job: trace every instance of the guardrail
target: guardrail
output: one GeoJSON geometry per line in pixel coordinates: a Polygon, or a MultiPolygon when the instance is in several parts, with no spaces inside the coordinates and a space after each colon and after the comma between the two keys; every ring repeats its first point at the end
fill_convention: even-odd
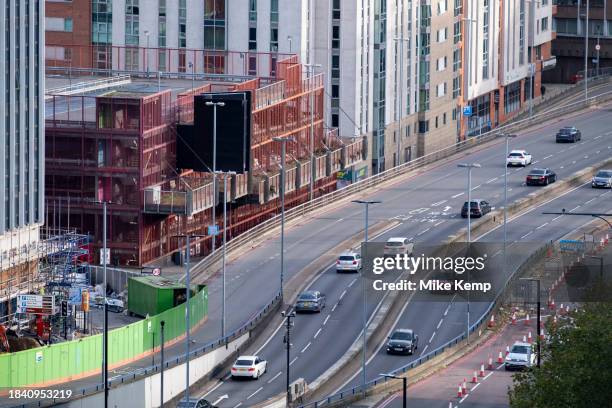
{"type": "Polygon", "coordinates": [[[65,86],[53,88],[45,89],[45,95],[70,95],[76,93],[108,87],[121,85],[132,82],[130,75],[117,75],[111,77],[72,84],[65,86]]]}
{"type": "MultiPolygon", "coordinates": [[[[555,244],[552,241],[533,252],[508,278],[504,284],[503,289],[500,290],[485,312],[481,316],[469,329],[469,333],[472,333],[488,322],[490,314],[500,305],[500,300],[505,293],[511,282],[538,262],[547,251],[547,250],[555,244]]],[[[342,403],[346,399],[352,398],[361,394],[366,393],[379,384],[394,380],[382,376],[363,384],[345,390],[317,401],[298,406],[302,408],[331,406],[338,403],[342,403]]],[[[398,376],[405,373],[410,370],[415,368],[453,347],[466,338],[466,332],[463,333],[450,340],[441,346],[420,357],[414,361],[396,369],[389,374],[398,376]]]]}

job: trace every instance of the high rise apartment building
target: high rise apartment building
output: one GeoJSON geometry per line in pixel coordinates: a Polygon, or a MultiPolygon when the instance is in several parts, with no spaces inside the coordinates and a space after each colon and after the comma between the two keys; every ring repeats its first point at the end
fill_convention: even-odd
{"type": "Polygon", "coordinates": [[[0,105],[0,132],[2,142],[0,146],[0,220],[0,317],[14,310],[15,295],[29,291],[36,274],[39,234],[39,227],[43,221],[44,163],[44,142],[43,131],[44,109],[43,105],[44,73],[44,57],[43,53],[44,35],[44,0],[3,0],[0,7],[0,91],[3,99],[0,105]]]}

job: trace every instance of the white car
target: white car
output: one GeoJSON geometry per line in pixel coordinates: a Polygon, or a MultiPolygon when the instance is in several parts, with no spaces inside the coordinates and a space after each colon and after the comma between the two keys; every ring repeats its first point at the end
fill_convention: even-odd
{"type": "Polygon", "coordinates": [[[250,377],[254,379],[257,379],[266,372],[267,366],[267,361],[261,359],[257,356],[239,356],[231,369],[231,374],[232,378],[241,377],[250,377]]]}
{"type": "Polygon", "coordinates": [[[362,264],[362,260],[360,255],[354,252],[345,252],[339,256],[336,262],[336,271],[339,272],[349,271],[354,272],[358,272],[361,268],[362,264]]]}
{"type": "Polygon", "coordinates": [[[413,248],[414,244],[410,242],[408,238],[402,237],[393,237],[388,239],[385,245],[384,250],[384,256],[403,255],[407,255],[412,256],[413,248]]]}
{"type": "Polygon", "coordinates": [[[526,166],[532,164],[532,158],[531,154],[524,150],[512,150],[506,160],[507,166],[526,166]]]}
{"type": "Polygon", "coordinates": [[[505,359],[505,370],[530,368],[535,365],[536,359],[536,354],[533,348],[532,344],[520,342],[515,342],[512,347],[509,353],[505,359]]]}

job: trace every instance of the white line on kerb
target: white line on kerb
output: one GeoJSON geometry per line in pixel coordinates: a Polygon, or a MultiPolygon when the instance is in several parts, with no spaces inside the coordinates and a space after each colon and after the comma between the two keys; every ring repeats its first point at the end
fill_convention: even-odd
{"type": "Polygon", "coordinates": [[[247,397],[247,400],[254,396],[255,395],[263,389],[263,386],[257,389],[257,390],[247,397]]]}

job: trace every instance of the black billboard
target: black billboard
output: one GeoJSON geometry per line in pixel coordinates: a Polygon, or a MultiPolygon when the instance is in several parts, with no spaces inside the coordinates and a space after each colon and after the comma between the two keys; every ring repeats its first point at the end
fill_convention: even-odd
{"type": "Polygon", "coordinates": [[[214,120],[214,114],[215,106],[207,103],[216,103],[223,102],[223,106],[216,105],[216,171],[234,171],[240,173],[249,171],[250,163],[251,127],[251,94],[249,90],[244,92],[216,93],[207,93],[195,96],[193,125],[180,125],[176,128],[179,135],[177,142],[177,168],[207,172],[213,170],[214,120]]]}

